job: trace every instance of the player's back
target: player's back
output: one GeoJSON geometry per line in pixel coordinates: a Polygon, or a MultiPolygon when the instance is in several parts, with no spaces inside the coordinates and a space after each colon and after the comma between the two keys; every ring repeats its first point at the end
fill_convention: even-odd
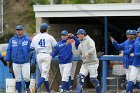
{"type": "Polygon", "coordinates": [[[36,36],[34,36],[31,46],[34,47],[37,53],[41,52],[50,53],[52,52],[52,45],[53,47],[56,43],[55,39],[50,35],[46,33],[41,33],[37,34],[36,36]]]}

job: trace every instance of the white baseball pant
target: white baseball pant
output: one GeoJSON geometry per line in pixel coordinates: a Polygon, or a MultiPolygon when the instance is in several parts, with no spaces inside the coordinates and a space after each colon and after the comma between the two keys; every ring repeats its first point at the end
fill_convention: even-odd
{"type": "Polygon", "coordinates": [[[19,64],[13,63],[13,69],[16,81],[16,82],[20,82],[21,80],[21,73],[23,75],[23,79],[27,82],[31,81],[30,80],[30,63],[19,64]]]}
{"type": "Polygon", "coordinates": [[[129,66],[127,70],[125,67],[126,80],[129,81],[130,74],[132,66],[129,66]]]}
{"type": "Polygon", "coordinates": [[[98,74],[98,71],[97,71],[99,64],[98,63],[96,64],[89,65],[87,64],[82,64],[80,71],[81,74],[85,76],[89,75],[87,74],[90,73],[90,78],[97,78],[98,74]]]}
{"type": "Polygon", "coordinates": [[[48,78],[50,67],[52,56],[51,58],[50,54],[44,53],[41,53],[37,54],[37,62],[40,70],[41,76],[42,77],[46,78],[45,79],[45,81],[48,81],[48,78]]]}
{"type": "Polygon", "coordinates": [[[74,80],[75,72],[77,66],[77,62],[79,61],[73,61],[72,64],[70,75],[71,76],[71,80],[74,80]]]}
{"type": "Polygon", "coordinates": [[[71,71],[72,63],[68,63],[66,64],[59,64],[60,72],[62,77],[62,81],[64,81],[68,82],[69,80],[70,73],[71,71]]]}
{"type": "Polygon", "coordinates": [[[138,67],[132,66],[129,78],[129,81],[134,81],[132,82],[136,83],[136,81],[140,82],[140,67],[138,67]]]}

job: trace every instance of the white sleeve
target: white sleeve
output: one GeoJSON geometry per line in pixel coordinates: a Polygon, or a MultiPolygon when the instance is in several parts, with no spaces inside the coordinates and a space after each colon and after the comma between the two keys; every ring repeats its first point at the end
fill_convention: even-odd
{"type": "Polygon", "coordinates": [[[96,50],[95,46],[95,42],[91,39],[89,41],[89,51],[88,49],[87,53],[91,54],[96,50]]]}
{"type": "Polygon", "coordinates": [[[51,43],[53,47],[54,46],[58,43],[57,42],[53,36],[51,39],[51,43]]]}
{"type": "Polygon", "coordinates": [[[78,49],[76,52],[77,52],[76,55],[78,56],[82,54],[81,47],[79,44],[78,49]]]}

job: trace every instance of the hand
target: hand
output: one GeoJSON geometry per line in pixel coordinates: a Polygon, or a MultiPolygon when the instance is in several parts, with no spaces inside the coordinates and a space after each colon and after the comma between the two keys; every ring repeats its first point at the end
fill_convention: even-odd
{"type": "Polygon", "coordinates": [[[105,53],[101,51],[97,53],[97,57],[100,57],[105,53]]]}
{"type": "Polygon", "coordinates": [[[10,64],[9,61],[8,63],[7,61],[6,63],[9,68],[10,64]]]}
{"type": "Polygon", "coordinates": [[[113,37],[110,37],[111,42],[114,42],[115,41],[113,37]]]}
{"type": "Polygon", "coordinates": [[[84,53],[82,56],[83,59],[86,59],[88,57],[88,53],[84,53]]]}
{"type": "Polygon", "coordinates": [[[119,56],[123,57],[123,53],[120,53],[119,56]]]}
{"type": "Polygon", "coordinates": [[[134,55],[134,53],[131,53],[130,56],[133,57],[134,55]]]}
{"type": "Polygon", "coordinates": [[[71,39],[74,35],[72,33],[69,33],[68,35],[71,39]]]}
{"type": "Polygon", "coordinates": [[[66,45],[71,44],[71,41],[69,40],[67,40],[66,45]]]}

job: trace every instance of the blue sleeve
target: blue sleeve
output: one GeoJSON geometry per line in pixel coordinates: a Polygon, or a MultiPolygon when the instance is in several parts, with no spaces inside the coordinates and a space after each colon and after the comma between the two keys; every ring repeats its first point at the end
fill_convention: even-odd
{"type": "Polygon", "coordinates": [[[2,56],[0,52],[0,59],[4,57],[2,56]]]}
{"type": "Polygon", "coordinates": [[[128,50],[123,52],[124,55],[130,55],[128,54],[133,53],[134,49],[134,45],[128,50]]]}
{"type": "Polygon", "coordinates": [[[119,44],[115,41],[116,42],[112,42],[113,46],[118,50],[123,50],[124,44],[124,43],[119,44]]]}
{"type": "Polygon", "coordinates": [[[10,39],[8,45],[6,52],[6,55],[4,59],[6,61],[10,61],[11,59],[12,46],[12,39],[10,39]]]}
{"type": "Polygon", "coordinates": [[[140,56],[140,52],[136,53],[134,53],[134,56],[140,56]]]}
{"type": "Polygon", "coordinates": [[[59,50],[58,49],[54,49],[52,53],[51,54],[52,58],[54,58],[59,52],[59,50]]]}
{"type": "Polygon", "coordinates": [[[78,48],[78,47],[80,43],[80,42],[76,36],[73,36],[73,38],[75,41],[75,46],[77,50],[78,48]]]}
{"type": "Polygon", "coordinates": [[[36,64],[36,53],[35,50],[32,54],[32,64],[36,64]]]}

